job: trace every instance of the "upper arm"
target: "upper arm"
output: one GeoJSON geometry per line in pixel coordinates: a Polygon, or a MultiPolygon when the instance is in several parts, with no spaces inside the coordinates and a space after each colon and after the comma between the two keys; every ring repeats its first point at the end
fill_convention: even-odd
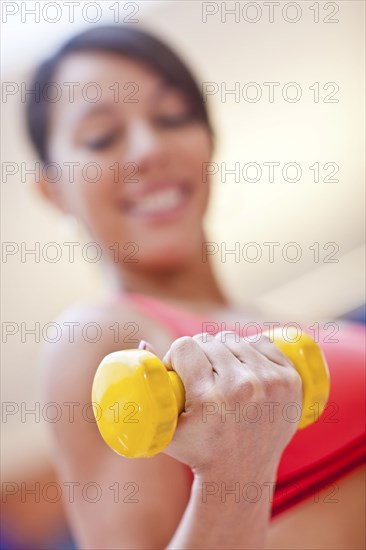
{"type": "MultiPolygon", "coordinates": [[[[95,370],[102,359],[107,353],[132,346],[123,341],[116,342],[115,332],[108,328],[115,322],[111,312],[99,308],[83,309],[67,313],[67,321],[77,323],[96,322],[101,328],[102,338],[94,343],[76,335],[74,339],[64,338],[55,344],[49,344],[43,359],[44,369],[45,397],[48,402],[56,402],[61,410],[60,420],[52,424],[55,460],[67,513],[73,533],[80,548],[145,548],[164,548],[172,537],[188,502],[190,491],[187,467],[163,454],[149,459],[126,459],[113,452],[103,441],[94,420],[91,405],[91,388],[95,370]]],[[[118,313],[118,322],[122,324],[129,322],[136,323],[139,329],[134,337],[148,340],[163,351],[167,349],[169,338],[160,328],[151,328],[146,320],[131,310],[118,313]]]]}

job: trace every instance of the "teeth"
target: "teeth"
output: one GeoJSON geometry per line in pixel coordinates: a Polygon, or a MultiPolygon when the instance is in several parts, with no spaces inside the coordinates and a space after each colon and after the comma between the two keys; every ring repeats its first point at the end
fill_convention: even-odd
{"type": "Polygon", "coordinates": [[[168,211],[175,208],[181,203],[182,199],[182,191],[176,188],[172,188],[166,190],[154,192],[143,198],[139,202],[135,204],[133,208],[134,212],[139,213],[151,213],[168,211]]]}

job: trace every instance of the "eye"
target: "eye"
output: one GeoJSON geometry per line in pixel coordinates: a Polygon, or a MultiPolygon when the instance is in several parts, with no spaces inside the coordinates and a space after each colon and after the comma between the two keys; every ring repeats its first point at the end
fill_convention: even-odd
{"type": "Polygon", "coordinates": [[[193,113],[190,112],[177,115],[160,115],[155,118],[155,124],[159,127],[165,129],[174,128],[178,128],[191,123],[194,119],[193,113]]]}
{"type": "Polygon", "coordinates": [[[120,130],[116,130],[114,131],[94,139],[91,139],[84,142],[84,146],[89,149],[93,151],[106,149],[111,146],[116,142],[120,135],[120,130]]]}

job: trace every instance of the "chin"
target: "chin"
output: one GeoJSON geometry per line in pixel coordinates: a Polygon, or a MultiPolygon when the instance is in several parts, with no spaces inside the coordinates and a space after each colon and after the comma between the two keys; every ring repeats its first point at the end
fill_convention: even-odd
{"type": "Polygon", "coordinates": [[[172,247],[167,247],[165,248],[161,247],[146,252],[141,251],[139,263],[134,265],[138,268],[136,269],[149,270],[156,273],[166,273],[184,269],[191,264],[197,257],[193,249],[186,246],[187,244],[180,243],[172,247]]]}

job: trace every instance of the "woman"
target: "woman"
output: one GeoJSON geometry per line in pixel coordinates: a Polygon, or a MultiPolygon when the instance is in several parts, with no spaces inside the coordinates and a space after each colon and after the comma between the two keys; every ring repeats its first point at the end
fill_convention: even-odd
{"type": "MultiPolygon", "coordinates": [[[[315,548],[359,547],[361,535],[356,515],[361,509],[360,478],[363,453],[355,443],[362,434],[359,420],[348,441],[330,435],[326,425],[320,423],[295,435],[297,425],[276,414],[271,421],[264,414],[260,422],[223,422],[217,414],[202,422],[202,402],[214,402],[231,411],[237,402],[258,404],[265,410],[264,403],[301,403],[301,380],[288,359],[264,336],[257,343],[238,342],[233,333],[204,336],[203,320],[225,322],[227,327],[248,320],[249,316],[235,310],[225,297],[214,276],[210,263],[202,260],[202,248],[205,241],[202,223],[209,195],[209,183],[203,183],[202,166],[211,159],[213,148],[212,130],[201,94],[189,71],[170,49],[149,35],[130,27],[99,27],[76,36],[40,67],[34,79],[42,93],[54,81],[66,92],[74,82],[73,97],[64,92],[58,102],[50,103],[41,92],[39,101],[30,96],[28,107],[28,123],[31,137],[43,163],[57,163],[63,170],[58,182],[40,181],[39,192],[64,212],[78,219],[101,248],[111,297],[101,303],[76,306],[61,316],[60,323],[98,323],[102,328],[102,338],[93,344],[76,335],[49,346],[45,354],[46,400],[59,402],[64,413],[60,422],[54,424],[56,462],[62,483],[73,488],[66,498],[69,520],[80,548],[286,548],[315,548]],[[186,387],[186,405],[173,440],[166,452],[150,459],[127,460],[113,453],[104,443],[86,411],[95,370],[102,358],[112,351],[131,347],[131,326],[134,340],[146,340],[154,351],[179,373],[186,387]],[[317,478],[313,467],[326,454],[324,443],[326,436],[338,440],[336,450],[328,440],[332,455],[352,442],[352,457],[342,450],[342,460],[330,479],[325,466],[317,478]],[[343,496],[331,510],[319,497],[328,482],[352,471],[349,476],[337,482],[343,496]],[[277,479],[278,487],[296,479],[300,494],[276,495],[273,507],[270,491],[277,479]],[[270,524],[270,517],[306,498],[316,486],[318,502],[309,499],[270,524]],[[260,499],[246,493],[249,488],[260,488],[260,499]],[[65,167],[72,166],[74,174],[72,182],[65,167]]],[[[351,372],[355,387],[343,397],[346,421],[360,378],[359,361],[351,372]]],[[[327,351],[329,362],[340,353],[333,344],[327,351]]],[[[354,332],[346,329],[343,344],[354,332]]]]}

